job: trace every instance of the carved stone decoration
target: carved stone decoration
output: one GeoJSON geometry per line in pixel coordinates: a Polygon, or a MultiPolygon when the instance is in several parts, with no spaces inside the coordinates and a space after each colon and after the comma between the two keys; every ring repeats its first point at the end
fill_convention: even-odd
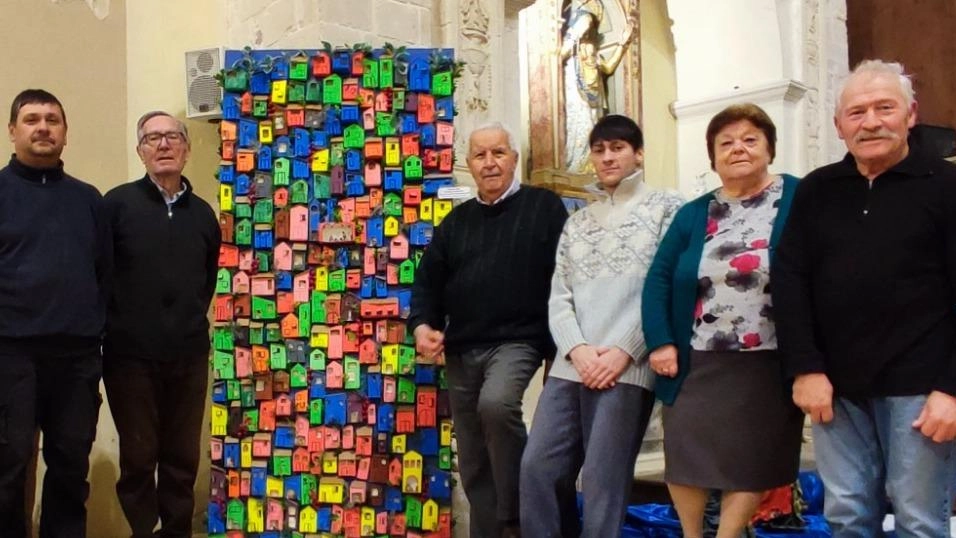
{"type": "Polygon", "coordinates": [[[491,91],[490,82],[490,76],[486,74],[489,54],[485,51],[478,48],[466,48],[461,51],[460,56],[466,62],[462,77],[461,90],[465,92],[466,96],[463,100],[463,104],[468,111],[486,113],[488,109],[491,91]]]}
{"type": "Polygon", "coordinates": [[[487,44],[490,18],[484,10],[479,0],[467,0],[461,8],[461,33],[462,37],[479,45],[487,44]]]}
{"type": "Polygon", "coordinates": [[[488,67],[489,52],[488,48],[489,36],[488,37],[490,19],[479,0],[469,0],[461,7],[461,37],[463,38],[461,50],[461,59],[466,61],[461,88],[464,93],[462,101],[468,111],[474,112],[487,113],[491,93],[490,71],[488,67]]]}
{"type": "Polygon", "coordinates": [[[808,0],[803,4],[804,16],[806,26],[804,34],[804,64],[805,82],[808,87],[807,96],[806,115],[807,169],[812,170],[820,166],[822,159],[821,148],[822,126],[819,94],[820,82],[820,52],[821,42],[818,24],[819,20],[819,0],[808,0]]]}
{"type": "Polygon", "coordinates": [[[808,0],[802,4],[803,23],[799,37],[802,47],[802,79],[808,87],[803,125],[806,131],[805,139],[807,172],[842,157],[845,151],[845,147],[832,128],[832,118],[837,98],[836,92],[840,81],[848,72],[848,52],[846,36],[846,2],[823,2],[819,0],[808,0]]]}
{"type": "Polygon", "coordinates": [[[821,58],[825,59],[820,72],[826,77],[820,81],[823,95],[820,100],[824,117],[823,125],[829,126],[821,144],[822,162],[830,162],[840,159],[846,151],[846,147],[829,125],[836,102],[835,92],[838,81],[847,75],[849,70],[849,57],[847,31],[847,16],[846,1],[826,1],[818,9],[821,27],[821,58]]]}
{"type": "MultiPolygon", "coordinates": [[[[460,126],[457,130],[461,133],[468,133],[488,119],[492,89],[492,71],[489,61],[492,53],[489,42],[490,18],[481,0],[467,0],[461,5],[459,13],[459,58],[465,62],[464,68],[456,95],[460,112],[464,112],[457,120],[460,126]]],[[[465,163],[467,144],[456,144],[456,163],[465,163]]]]}

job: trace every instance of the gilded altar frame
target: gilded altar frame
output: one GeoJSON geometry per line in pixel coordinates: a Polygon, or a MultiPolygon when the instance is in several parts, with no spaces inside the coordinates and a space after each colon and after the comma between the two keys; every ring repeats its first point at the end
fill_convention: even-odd
{"type": "MultiPolygon", "coordinates": [[[[538,0],[529,10],[527,62],[528,70],[529,148],[527,176],[532,184],[549,187],[566,196],[587,198],[588,194],[581,187],[593,181],[593,176],[570,174],[566,171],[564,149],[566,137],[566,127],[563,116],[564,104],[563,64],[560,58],[560,50],[570,0],[538,0]]],[[[602,0],[605,5],[605,17],[599,29],[605,38],[600,45],[602,51],[614,46],[627,16],[634,26],[633,36],[621,62],[614,74],[608,81],[609,112],[627,115],[641,124],[641,73],[639,0],[602,0]]]]}

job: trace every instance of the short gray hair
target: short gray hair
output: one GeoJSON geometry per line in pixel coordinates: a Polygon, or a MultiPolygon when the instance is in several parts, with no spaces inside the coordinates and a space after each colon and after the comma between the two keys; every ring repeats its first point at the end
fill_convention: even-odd
{"type": "Polygon", "coordinates": [[[506,134],[509,148],[517,153],[518,149],[515,142],[515,138],[511,130],[499,121],[491,121],[479,125],[479,126],[472,130],[469,136],[469,141],[471,135],[477,132],[493,130],[502,131],[506,134]]]}
{"type": "Polygon", "coordinates": [[[184,122],[180,120],[168,112],[160,110],[156,110],[145,113],[141,116],[137,122],[136,128],[137,142],[137,146],[143,138],[143,128],[146,122],[156,117],[168,117],[174,120],[177,124],[177,128],[184,136],[188,144],[190,142],[189,137],[188,130],[184,122]]]}
{"type": "Polygon", "coordinates": [[[860,62],[842,82],[838,90],[834,113],[839,114],[843,101],[843,95],[850,81],[860,76],[883,76],[897,80],[907,108],[910,108],[915,100],[915,95],[911,75],[906,73],[902,64],[898,62],[888,62],[878,59],[868,59],[860,62]]]}

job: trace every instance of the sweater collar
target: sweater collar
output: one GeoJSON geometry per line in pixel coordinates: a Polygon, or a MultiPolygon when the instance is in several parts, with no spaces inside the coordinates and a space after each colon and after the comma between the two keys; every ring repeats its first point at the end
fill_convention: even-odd
{"type": "Polygon", "coordinates": [[[607,199],[615,204],[624,203],[637,197],[645,190],[643,178],[643,169],[637,169],[631,174],[623,178],[613,192],[609,194],[598,180],[590,184],[584,189],[607,199]]]}
{"type": "Polygon", "coordinates": [[[490,205],[484,203],[476,196],[472,199],[477,205],[483,213],[491,215],[496,215],[507,211],[514,201],[520,197],[527,189],[522,187],[507,196],[502,196],[494,203],[490,205]]]}
{"type": "Polygon", "coordinates": [[[16,174],[30,181],[39,183],[60,180],[64,177],[63,164],[62,160],[59,161],[57,166],[52,168],[35,168],[27,165],[17,159],[15,155],[11,155],[9,166],[16,174]]]}

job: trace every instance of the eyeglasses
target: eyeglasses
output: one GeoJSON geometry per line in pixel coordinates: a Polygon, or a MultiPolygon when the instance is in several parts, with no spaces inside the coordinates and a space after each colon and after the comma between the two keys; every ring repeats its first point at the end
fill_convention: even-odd
{"type": "Polygon", "coordinates": [[[144,144],[153,147],[158,147],[163,139],[167,140],[168,145],[173,146],[181,144],[185,141],[185,136],[182,132],[176,131],[171,131],[169,132],[155,132],[144,134],[140,140],[140,144],[144,144]]]}

